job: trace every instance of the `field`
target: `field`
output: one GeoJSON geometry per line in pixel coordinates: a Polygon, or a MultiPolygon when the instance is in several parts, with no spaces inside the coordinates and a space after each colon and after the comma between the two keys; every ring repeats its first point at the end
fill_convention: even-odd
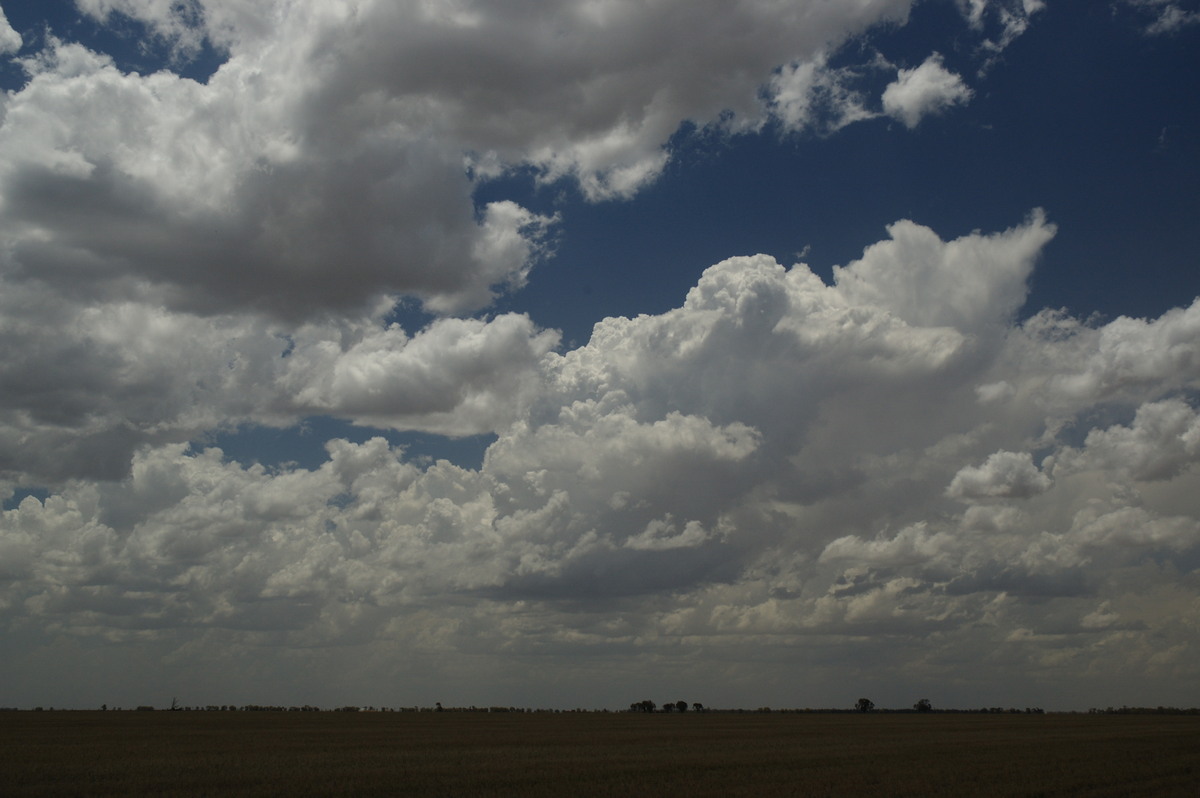
{"type": "Polygon", "coordinates": [[[526,796],[767,796],[771,795],[994,796],[1191,796],[1200,794],[1200,716],[866,714],[552,714],[285,712],[56,712],[0,712],[0,793],[8,797],[56,795],[101,796],[349,795],[526,796]]]}

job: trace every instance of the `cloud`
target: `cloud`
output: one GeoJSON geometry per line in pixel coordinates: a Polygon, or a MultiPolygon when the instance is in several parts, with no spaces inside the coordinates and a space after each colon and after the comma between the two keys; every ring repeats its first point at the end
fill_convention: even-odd
{"type": "MultiPolygon", "coordinates": [[[[846,440],[846,423],[860,427],[859,443],[826,465],[863,468],[863,453],[905,450],[893,423],[871,424],[875,397],[913,414],[927,391],[981,353],[961,337],[984,322],[974,318],[964,331],[941,324],[966,315],[906,317],[914,308],[872,284],[893,278],[888,270],[923,270],[928,254],[967,281],[976,274],[1003,296],[1025,267],[997,268],[1003,263],[1029,262],[1037,250],[1027,242],[1049,237],[1043,221],[995,237],[975,236],[944,244],[935,237],[910,251],[901,239],[869,248],[828,287],[800,265],[789,271],[765,257],[733,259],[708,270],[681,308],[660,316],[602,322],[588,345],[560,356],[547,349],[553,338],[534,335],[526,318],[500,317],[486,331],[480,322],[444,320],[410,341],[400,330],[364,327],[339,346],[323,330],[301,331],[285,359],[264,344],[286,396],[314,411],[339,410],[385,423],[389,412],[438,419],[449,386],[479,386],[478,407],[489,408],[488,390],[525,399],[503,405],[524,418],[506,430],[495,417],[489,423],[502,431],[478,474],[442,466],[420,479],[427,487],[405,498],[368,494],[341,477],[344,461],[364,448],[341,444],[321,472],[291,472],[275,477],[221,464],[218,454],[192,459],[176,448],[154,448],[138,458],[150,457],[185,485],[196,468],[236,485],[248,479],[283,496],[293,480],[308,480],[313,501],[347,493],[351,500],[317,512],[295,508],[310,534],[327,535],[322,519],[349,524],[368,538],[414,511],[423,519],[413,540],[459,542],[430,550],[446,560],[446,575],[426,568],[425,578],[457,585],[467,547],[482,547],[491,563],[469,585],[505,591],[568,589],[581,566],[593,574],[620,566],[628,585],[655,559],[640,564],[621,553],[694,549],[701,555],[669,578],[680,585],[712,572],[716,551],[727,565],[733,553],[754,557],[760,545],[735,521],[747,496],[804,474],[801,464],[824,459],[824,439],[846,440]],[[541,387],[497,381],[514,371],[506,362],[536,362],[541,359],[541,387]],[[394,381],[414,378],[413,388],[394,381]]],[[[154,337],[141,334],[148,323],[118,316],[106,322],[125,350],[132,336],[177,355],[179,346],[161,330],[154,337]]],[[[371,445],[372,469],[417,473],[376,444],[371,445]]],[[[944,419],[924,414],[908,417],[906,434],[934,435],[944,419]]],[[[247,364],[246,374],[257,376],[239,395],[272,390],[260,367],[247,364]]],[[[137,460],[125,491],[140,492],[139,481],[156,471],[137,460]]],[[[928,301],[953,308],[960,292],[938,293],[932,285],[928,301]]],[[[136,358],[140,369],[153,375],[153,349],[136,358]]],[[[993,314],[1004,316],[1004,302],[993,302],[993,314]]],[[[199,508],[208,501],[197,495],[187,501],[199,508]]],[[[256,497],[252,515],[267,507],[256,497]]],[[[178,343],[195,336],[185,329],[178,343]]]]}
{"type": "Polygon", "coordinates": [[[882,21],[902,20],[911,4],[906,0],[873,0],[850,7],[826,3],[713,5],[714,15],[679,0],[652,6],[624,1],[600,4],[563,0],[539,7],[499,9],[486,3],[404,6],[374,2],[267,4],[251,11],[243,3],[209,0],[184,5],[144,0],[91,0],[82,9],[101,20],[114,10],[147,23],[162,36],[183,40],[202,34],[230,53],[230,61],[221,69],[232,77],[244,67],[265,78],[310,73],[285,91],[303,104],[301,120],[335,139],[349,120],[376,118],[389,135],[418,123],[451,148],[541,169],[547,181],[572,174],[590,197],[627,196],[658,175],[667,159],[664,146],[683,120],[714,124],[732,111],[739,125],[755,125],[762,115],[757,90],[776,66],[798,59],[807,61],[825,48],[882,21]],[[320,47],[318,70],[302,70],[301,62],[320,47]],[[370,88],[356,95],[339,90],[348,85],[370,88]]]}
{"type": "Polygon", "coordinates": [[[482,322],[440,323],[414,334],[383,322],[396,303],[413,296],[434,314],[466,314],[523,285],[559,221],[502,198],[477,208],[472,195],[479,182],[513,167],[534,167],[546,181],[571,175],[592,198],[630,194],[654,176],[669,157],[663,145],[684,120],[754,128],[769,115],[758,91],[778,65],[821,61],[826,48],[882,20],[904,19],[906,2],[776,9],[752,3],[719,17],[696,14],[693,4],[557,4],[528,18],[483,5],[397,7],[379,3],[266,3],[93,0],[78,7],[100,23],[117,14],[142,22],[186,59],[206,38],[226,59],[203,85],[165,70],[143,75],[121,71],[109,56],[48,34],[43,49],[20,58],[28,83],[8,97],[0,134],[0,228],[7,242],[0,263],[6,313],[1,331],[6,383],[0,438],[10,444],[0,466],[9,479],[56,483],[71,476],[120,477],[137,447],[189,440],[206,431],[240,423],[291,424],[310,413],[326,413],[364,424],[456,434],[503,430],[522,411],[535,363],[554,347],[554,336],[513,315],[482,322]],[[39,321],[49,316],[61,321],[53,331],[39,321]]]}
{"type": "Polygon", "coordinates": [[[947,490],[948,496],[966,498],[1027,498],[1046,491],[1051,485],[1051,479],[1036,467],[1029,453],[1000,451],[990,455],[982,465],[965,467],[955,475],[947,490]]]}
{"type": "MultiPolygon", "coordinates": [[[[423,672],[419,662],[448,664],[467,652],[493,664],[535,654],[564,663],[614,648],[653,658],[684,638],[720,660],[753,644],[769,658],[778,645],[847,645],[881,635],[894,642],[897,679],[918,681],[965,648],[1037,660],[1067,651],[1076,666],[1148,668],[1154,634],[1185,640],[1187,562],[1200,548],[1192,435],[1197,410],[1178,392],[1197,388],[1192,327],[1200,306],[1171,311],[1159,319],[1091,326],[1055,313],[1014,321],[1033,262],[1054,231],[1039,213],[1011,230],[944,241],[929,229],[903,220],[826,284],[801,263],[787,269],[767,256],[732,258],[707,269],[679,307],[662,314],[603,320],[587,345],[562,353],[523,316],[439,321],[415,337],[376,323],[301,327],[287,339],[229,321],[220,338],[252,337],[264,353],[255,366],[226,360],[224,376],[250,406],[347,412],[382,424],[402,416],[437,429],[452,393],[499,434],[477,471],[442,462],[420,467],[384,441],[331,441],[319,468],[272,468],[228,462],[219,450],[141,439],[124,478],[67,480],[43,501],[29,496],[0,517],[0,617],[12,634],[162,645],[175,656],[222,640],[228,658],[249,644],[280,651],[365,651],[423,672]],[[1123,654],[1098,645],[1111,634],[1127,635],[1123,654]],[[1110,413],[1128,413],[1132,423],[1095,424],[1110,413]],[[1040,470],[1030,452],[1052,453],[1040,470]]],[[[110,372],[153,385],[157,359],[191,360],[205,375],[202,319],[173,332],[177,314],[141,317],[131,310],[85,318],[78,343],[144,342],[137,359],[97,361],[94,392],[107,393],[110,372]]],[[[219,390],[208,376],[178,384],[192,390],[219,390]]]]}
{"type": "MultiPolygon", "coordinates": [[[[0,469],[9,479],[54,482],[74,476],[120,476],[137,446],[168,444],[236,423],[294,424],[306,413],[326,413],[368,424],[460,434],[503,429],[519,412],[533,364],[553,346],[553,336],[516,317],[416,331],[394,330],[383,321],[399,303],[416,299],[432,315],[470,315],[524,285],[532,268],[549,254],[558,220],[503,198],[476,207],[475,189],[509,169],[532,169],[544,182],[570,178],[592,199],[630,196],[656,177],[671,157],[665,146],[683,123],[752,130],[771,116],[760,89],[781,64],[801,65],[877,23],[905,19],[909,2],[880,0],[855,5],[751,3],[705,15],[692,3],[568,2],[504,11],[487,3],[431,4],[121,0],[87,0],[78,10],[104,25],[117,16],[143,24],[185,61],[207,41],[225,59],[203,84],[165,70],[144,74],[123,71],[111,57],[47,32],[42,48],[19,57],[27,83],[7,96],[0,126],[0,276],[5,314],[0,331],[8,389],[0,406],[0,439],[6,443],[0,469]]],[[[5,33],[8,51],[21,43],[5,33]]]]}
{"type": "Polygon", "coordinates": [[[0,55],[9,55],[17,53],[21,48],[23,44],[22,36],[13,29],[2,9],[0,9],[0,55]]]}
{"type": "Polygon", "coordinates": [[[329,314],[361,316],[408,295],[436,314],[470,314],[524,284],[531,267],[545,257],[556,221],[503,198],[477,209],[472,196],[481,183],[510,169],[530,168],[545,182],[571,177],[591,199],[630,196],[656,177],[671,158],[666,144],[684,122],[738,131],[757,129],[774,117],[790,127],[830,131],[870,115],[852,85],[854,68],[828,69],[825,53],[876,23],[905,20],[910,2],[749,4],[708,16],[684,1],[662,4],[557,2],[534,10],[499,10],[490,4],[246,3],[227,1],[87,0],[78,9],[103,24],[117,14],[143,23],[185,59],[207,39],[226,59],[203,85],[165,70],[145,75],[122,72],[111,58],[49,34],[43,49],[20,59],[29,81],[9,98],[0,133],[0,228],[7,242],[2,279],[85,305],[94,297],[202,317],[265,316],[288,327],[329,314]]]}
{"type": "Polygon", "coordinates": [[[412,293],[439,309],[462,310],[488,304],[492,285],[520,284],[537,253],[538,239],[548,222],[508,203],[495,203],[477,220],[460,155],[417,135],[394,134],[339,142],[312,128],[303,105],[308,101],[291,83],[273,87],[251,77],[268,67],[231,60],[204,86],[162,71],[146,77],[120,73],[106,57],[54,40],[47,51],[24,61],[32,79],[10,99],[0,137],[6,154],[0,163],[0,189],[7,199],[2,224],[12,241],[9,270],[14,278],[40,282],[49,290],[125,295],[191,313],[264,312],[284,319],[303,319],[321,311],[352,312],[370,306],[380,295],[412,293]]]}
{"type": "Polygon", "coordinates": [[[1066,448],[1054,462],[1054,472],[1066,474],[1087,470],[1100,469],[1121,471],[1137,481],[1165,480],[1174,478],[1200,458],[1200,420],[1193,409],[1180,399],[1170,399],[1138,406],[1133,422],[1129,426],[1117,425],[1104,429],[1090,429],[1082,449],[1066,448]]]}
{"type": "Polygon", "coordinates": [[[503,428],[516,418],[534,383],[538,361],[557,344],[558,334],[537,329],[525,315],[505,314],[489,321],[441,319],[411,337],[397,326],[366,318],[288,328],[248,316],[205,317],[171,312],[132,302],[110,302],[84,308],[26,287],[0,298],[0,341],[4,341],[0,372],[6,387],[0,406],[0,472],[41,482],[76,477],[118,478],[128,471],[131,453],[142,444],[182,440],[242,422],[287,426],[308,415],[331,415],[370,425],[463,435],[503,428]],[[45,318],[59,319],[59,327],[47,328],[45,318]]]}
{"type": "Polygon", "coordinates": [[[441,319],[410,339],[396,324],[385,328],[365,327],[352,343],[301,334],[294,339],[278,383],[279,403],[302,415],[334,415],[353,418],[356,422],[377,427],[417,428],[449,434],[488,432],[508,426],[533,387],[532,382],[539,359],[558,344],[558,333],[537,330],[527,316],[508,314],[489,321],[441,319]]]}
{"type": "MultiPolygon", "coordinates": [[[[670,311],[598,321],[587,344],[563,351],[557,335],[522,313],[469,316],[522,284],[550,250],[559,219],[503,198],[477,206],[476,189],[515,168],[546,181],[571,180],[591,201],[634,196],[671,162],[666,144],[684,122],[737,133],[777,121],[788,130],[827,133],[869,115],[862,70],[827,54],[874,23],[903,20],[911,3],[580,3],[523,4],[90,0],[79,7],[98,20],[119,12],[147,24],[184,58],[205,39],[227,59],[206,82],[122,72],[109,57],[57,38],[21,59],[29,81],[8,96],[0,136],[0,476],[15,505],[0,512],[0,626],[21,652],[5,662],[5,685],[29,685],[68,662],[171,675],[216,695],[230,686],[211,674],[246,673],[244,702],[265,702],[283,679],[339,694],[382,682],[428,692],[455,684],[560,685],[567,702],[584,686],[656,675],[671,686],[779,683],[790,697],[798,662],[827,686],[867,677],[885,655],[897,685],[952,684],[967,651],[987,681],[1027,672],[1052,687],[1111,686],[1103,673],[1154,675],[1185,691],[1200,675],[1184,653],[1200,622],[1193,581],[1200,536],[1195,433],[1200,371],[1200,301],[1151,318],[1085,322],[1053,309],[1020,319],[1032,271],[1057,228],[1038,210],[1009,229],[948,238],[917,220],[899,218],[826,282],[807,266],[749,254],[710,265],[670,311]],[[328,442],[320,465],[263,467],[183,442],[242,423],[289,427],[313,414],[384,428],[496,436],[479,469],[419,460],[382,440],[328,442]],[[416,301],[434,317],[417,330],[394,322],[416,301]]],[[[882,108],[908,126],[970,97],[970,90],[934,56],[887,88],[882,108]]],[[[1041,3],[966,3],[962,7],[987,36],[1017,31],[1041,3]]]]}
{"type": "Polygon", "coordinates": [[[979,333],[1008,324],[1026,297],[1026,280],[1042,247],[1055,235],[1056,227],[1046,221],[1043,211],[1035,209],[1026,224],[992,236],[970,235],[946,244],[932,230],[904,219],[887,228],[892,240],[867,247],[861,260],[833,272],[840,292],[852,303],[883,307],[910,324],[924,328],[944,327],[979,333]]]}
{"type": "Polygon", "coordinates": [[[944,68],[941,55],[935,53],[914,69],[901,69],[896,80],[887,86],[882,97],[884,112],[903,122],[908,128],[915,128],[923,117],[941,112],[954,105],[966,103],[972,97],[972,92],[963,82],[959,76],[944,68]]]}
{"type": "Polygon", "coordinates": [[[1044,312],[1030,321],[1030,329],[1040,335],[1061,335],[1086,346],[1083,359],[1070,365],[1052,379],[1051,384],[1054,393],[1064,398],[1118,399],[1141,395],[1150,387],[1183,389],[1195,386],[1200,378],[1200,366],[1197,362],[1197,332],[1200,328],[1200,301],[1194,301],[1188,308],[1175,308],[1152,320],[1119,317],[1098,330],[1051,312],[1044,312]]]}
{"type": "Polygon", "coordinates": [[[788,131],[801,131],[812,129],[824,133],[832,133],[852,123],[874,118],[877,114],[867,109],[864,94],[852,87],[859,77],[858,70],[851,68],[832,68],[827,65],[827,58],[822,52],[811,60],[784,65],[770,80],[767,90],[771,100],[774,115],[788,131]]]}
{"type": "Polygon", "coordinates": [[[1124,5],[1134,10],[1144,19],[1149,18],[1144,24],[1143,31],[1149,36],[1173,34],[1189,26],[1200,23],[1200,11],[1186,10],[1183,3],[1172,0],[1123,0],[1124,5]]]}
{"type": "Polygon", "coordinates": [[[989,55],[979,70],[981,74],[986,72],[1005,49],[1028,30],[1033,15],[1046,9],[1045,0],[957,0],[964,17],[972,28],[982,33],[990,29],[996,32],[981,43],[980,50],[989,55]]]}

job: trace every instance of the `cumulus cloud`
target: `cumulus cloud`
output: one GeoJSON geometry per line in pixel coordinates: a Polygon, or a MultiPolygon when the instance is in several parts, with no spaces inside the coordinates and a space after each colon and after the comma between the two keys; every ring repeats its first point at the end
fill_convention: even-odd
{"type": "MultiPolygon", "coordinates": [[[[659,173],[670,158],[665,144],[684,122],[735,130],[755,130],[773,113],[761,90],[781,64],[803,65],[881,21],[905,19],[908,0],[878,0],[854,5],[749,3],[707,14],[692,3],[574,2],[505,9],[486,3],[287,2],[80,0],[78,10],[101,24],[140,22],[185,61],[207,42],[224,60],[203,84],[165,69],[145,75],[123,71],[111,57],[48,31],[40,49],[21,54],[26,83],[6,96],[0,127],[0,268],[6,384],[0,429],[7,479],[43,481],[124,473],[137,446],[187,439],[202,431],[245,422],[291,425],[308,413],[330,413],[362,423],[456,434],[500,430],[516,417],[533,364],[554,346],[553,336],[514,316],[406,332],[383,322],[398,302],[415,299],[432,315],[470,315],[520,287],[551,250],[557,219],[502,198],[477,206],[475,192],[483,183],[512,169],[530,169],[544,181],[571,179],[591,199],[631,196],[659,173]],[[54,317],[60,323],[53,335],[39,320],[54,317]]],[[[3,48],[16,53],[21,40],[4,24],[3,48]]]]}
{"type": "Polygon", "coordinates": [[[351,338],[332,340],[320,330],[302,330],[293,339],[277,387],[279,395],[276,405],[304,415],[337,414],[374,427],[414,428],[454,435],[488,432],[508,426],[531,396],[538,361],[558,343],[558,333],[538,330],[526,315],[506,314],[490,321],[441,319],[411,338],[397,325],[364,328],[351,338]]]}
{"type": "Polygon", "coordinates": [[[941,112],[954,105],[966,103],[972,97],[972,92],[958,75],[944,68],[941,55],[934,53],[915,69],[901,69],[896,80],[887,86],[882,97],[884,112],[904,123],[908,128],[915,128],[923,117],[941,112]]]}
{"type": "Polygon", "coordinates": [[[187,440],[203,432],[241,423],[286,426],[307,415],[333,415],[369,425],[464,435],[500,429],[515,419],[529,397],[539,360],[558,343],[557,333],[538,330],[526,315],[505,314],[489,321],[442,319],[414,335],[371,318],[307,324],[295,329],[244,316],[199,317],[128,302],[103,303],[85,309],[66,301],[52,301],[29,287],[0,298],[0,337],[5,347],[0,369],[6,388],[0,406],[0,474],[43,482],[75,477],[118,478],[128,471],[131,453],[143,443],[187,440]],[[61,326],[48,335],[45,318],[57,318],[61,326]]]}
{"type": "Polygon", "coordinates": [[[946,244],[932,230],[904,219],[887,228],[892,240],[867,247],[863,258],[847,267],[834,269],[834,278],[840,291],[853,303],[883,307],[910,324],[923,328],[945,327],[967,332],[982,332],[1010,322],[1027,293],[1026,280],[1042,247],[1057,232],[1041,210],[1034,210],[1026,224],[997,235],[969,235],[946,244]]]}
{"type": "Polygon", "coordinates": [[[1185,308],[1175,308],[1152,320],[1120,317],[1098,329],[1080,323],[1052,312],[1044,312],[1030,321],[1028,328],[1039,335],[1061,336],[1085,346],[1082,359],[1066,368],[1050,382],[1053,393],[1064,398],[1118,399],[1141,395],[1150,387],[1182,389],[1193,389],[1200,379],[1200,366],[1197,362],[1197,335],[1200,330],[1200,299],[1185,308]]]}
{"type": "Polygon", "coordinates": [[[5,154],[0,169],[5,211],[0,221],[10,241],[7,270],[13,279],[40,283],[50,290],[125,295],[180,310],[207,314],[237,310],[269,313],[279,318],[302,319],[322,310],[351,311],[367,308],[380,294],[413,294],[439,309],[462,310],[488,304],[491,286],[520,283],[536,255],[540,235],[550,221],[503,202],[491,205],[476,219],[460,154],[437,145],[421,134],[366,135],[352,142],[313,129],[325,117],[306,118],[306,97],[291,83],[274,87],[253,76],[281,72],[299,65],[229,62],[204,86],[162,71],[146,77],[119,72],[108,58],[53,39],[48,50],[25,60],[30,83],[11,97],[0,135],[5,154]]]}
{"type": "Polygon", "coordinates": [[[1,7],[0,9],[0,55],[9,55],[17,53],[21,48],[23,43],[23,39],[19,33],[13,29],[1,7]]]}
{"type": "Polygon", "coordinates": [[[485,3],[401,5],[371,2],[267,4],[261,9],[223,0],[178,4],[140,0],[92,0],[81,7],[99,19],[115,10],[149,24],[162,35],[182,39],[201,34],[231,53],[222,72],[291,73],[318,43],[323,52],[309,84],[289,87],[287,93],[302,104],[298,121],[336,139],[348,119],[378,118],[387,138],[418,123],[453,149],[499,158],[502,163],[534,165],[549,179],[575,174],[590,197],[627,196],[660,173],[667,157],[662,147],[683,120],[713,123],[732,112],[738,125],[755,125],[762,114],[757,90],[776,66],[811,59],[828,46],[883,20],[904,19],[909,0],[875,0],[850,6],[826,3],[713,5],[711,14],[693,4],[675,1],[651,7],[628,1],[600,4],[561,0],[535,8],[501,8],[485,3]],[[370,86],[369,91],[348,96],[339,86],[370,86]]]}
{"type": "MultiPolygon", "coordinates": [[[[639,674],[660,673],[666,684],[758,683],[774,671],[792,685],[798,656],[829,684],[843,684],[886,655],[898,684],[950,683],[964,650],[978,652],[984,679],[1022,668],[1055,686],[1091,673],[1165,673],[1175,685],[1196,684],[1197,665],[1161,639],[1195,645],[1194,561],[1200,547],[1195,396],[1200,388],[1200,301],[1153,318],[1086,322],[1054,310],[1019,319],[1031,272],[1057,228],[1038,210],[1009,229],[948,238],[917,220],[900,219],[825,281],[806,265],[754,254],[713,263],[670,311],[598,321],[587,344],[570,350],[525,314],[466,315],[526,282],[561,221],[502,198],[476,208],[475,189],[515,167],[574,182],[590,200],[633,196],[670,162],[666,143],[685,121],[732,131],[756,130],[773,117],[790,130],[828,132],[869,115],[854,69],[830,65],[836,44],[880,21],[905,19],[909,2],[815,3],[442,3],[87,0],[78,7],[100,21],[118,13],[149,25],[184,58],[206,40],[227,58],[207,82],[122,72],[109,57],[57,38],[22,59],[28,82],[9,96],[0,132],[0,479],[12,500],[0,514],[0,628],[23,652],[4,663],[6,684],[30,683],[65,661],[124,669],[128,645],[224,702],[211,673],[257,672],[245,685],[270,693],[282,672],[313,685],[383,683],[445,688],[448,673],[526,684],[549,661],[580,669],[619,652],[639,674]],[[383,428],[497,435],[478,468],[418,461],[382,439],[326,442],[326,461],[311,468],[246,464],[183,442],[243,422],[286,427],[318,413],[383,428]],[[393,322],[397,303],[414,298],[436,317],[417,330],[393,322]]],[[[970,97],[970,90],[934,56],[889,87],[883,109],[908,125],[970,97]]],[[[1015,32],[1042,3],[963,3],[970,24],[1015,32]]]]}
{"type": "Polygon", "coordinates": [[[1135,480],[1142,481],[1172,479],[1200,458],[1200,419],[1191,407],[1178,398],[1144,404],[1139,407],[1130,426],[1119,425],[1089,431],[1082,449],[1065,448],[1055,462],[1055,473],[1067,474],[1086,470],[1103,469],[1123,471],[1135,480]]]}
{"type": "Polygon", "coordinates": [[[947,490],[949,496],[963,498],[1027,498],[1046,491],[1051,485],[1051,479],[1034,465],[1031,454],[1001,451],[990,455],[982,465],[965,467],[955,475],[947,490]]]}
{"type": "MultiPolygon", "coordinates": [[[[1065,647],[1079,662],[1118,662],[1094,649],[1104,634],[1131,635],[1123,665],[1143,668],[1149,636],[1178,628],[1177,600],[1146,593],[1180,584],[1169,563],[1200,550],[1200,508],[1194,503],[1195,408],[1171,391],[1196,385],[1191,329],[1199,305],[1154,320],[1092,327],[1053,313],[1014,323],[1029,268],[1054,229],[1036,213],[1013,230],[946,241],[912,222],[900,222],[827,285],[802,264],[786,268],[765,256],[733,258],[707,269],[679,307],[659,315],[602,321],[585,347],[561,353],[523,317],[442,321],[411,338],[395,327],[309,328],[263,349],[292,402],[356,413],[381,423],[400,412],[439,423],[447,385],[478,386],[481,407],[503,394],[521,396],[485,422],[500,432],[477,471],[442,462],[420,467],[382,440],[328,443],[328,461],[313,469],[246,466],[172,443],[141,445],[125,478],[107,483],[73,480],[44,500],[28,497],[0,517],[4,575],[0,611],[12,631],[32,635],[25,622],[81,640],[156,640],[180,653],[214,640],[282,648],[365,646],[383,656],[448,664],[463,653],[575,657],[613,645],[649,655],[684,638],[719,659],[733,648],[809,640],[923,639],[919,654],[896,642],[899,678],[920,680],[928,663],[964,645],[1034,659],[1065,647]],[[1098,372],[1122,370],[1113,337],[1127,353],[1150,351],[1169,338],[1180,349],[1142,367],[1137,379],[1102,378],[1098,372]],[[1070,444],[1071,425],[1120,405],[1135,420],[1093,429],[1081,447],[1070,444]],[[490,371],[524,363],[529,375],[511,386],[490,371]],[[909,282],[925,286],[921,301],[892,287],[909,282]],[[1033,461],[1033,448],[1054,453],[1043,471],[1033,461]]],[[[156,323],[117,316],[92,329],[97,332],[156,323]]],[[[163,344],[175,348],[193,337],[185,330],[163,344]]],[[[136,362],[152,372],[154,357],[147,351],[136,362]]],[[[244,391],[272,389],[246,381],[244,391]]]]}
{"type": "MultiPolygon", "coordinates": [[[[0,229],[9,243],[4,256],[6,279],[39,284],[49,291],[91,296],[118,295],[191,314],[264,313],[295,323],[323,313],[362,312],[383,297],[415,296],[437,313],[469,313],[523,283],[555,221],[503,200],[477,210],[471,197],[478,183],[512,168],[531,168],[546,182],[570,176],[593,199],[630,196],[657,176],[671,157],[666,143],[684,122],[735,130],[754,130],[773,117],[792,129],[832,130],[871,115],[853,84],[854,67],[827,67],[830,49],[880,22],[905,20],[911,2],[743,4],[708,15],[692,2],[594,4],[566,0],[522,10],[481,3],[399,5],[358,0],[337,3],[129,0],[80,0],[80,11],[103,23],[117,14],[140,22],[187,55],[207,39],[226,59],[204,85],[164,71],[143,75],[122,72],[108,56],[49,35],[44,50],[22,58],[29,82],[12,96],[0,132],[0,229]]],[[[969,90],[932,58],[890,88],[884,109],[912,125],[923,115],[968,98],[969,90]]]]}

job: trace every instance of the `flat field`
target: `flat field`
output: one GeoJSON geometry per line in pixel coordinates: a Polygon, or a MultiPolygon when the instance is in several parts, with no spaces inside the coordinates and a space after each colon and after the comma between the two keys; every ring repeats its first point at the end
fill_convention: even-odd
{"type": "Polygon", "coordinates": [[[1200,796],[1200,716],[873,714],[564,714],[53,711],[49,712],[0,712],[0,794],[7,796],[306,796],[317,795],[556,796],[813,796],[836,795],[909,796],[1200,796]]]}

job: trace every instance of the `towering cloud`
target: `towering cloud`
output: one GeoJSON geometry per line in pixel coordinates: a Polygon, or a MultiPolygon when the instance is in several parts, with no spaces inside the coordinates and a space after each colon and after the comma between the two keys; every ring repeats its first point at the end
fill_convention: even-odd
{"type": "MultiPolygon", "coordinates": [[[[587,345],[563,354],[545,351],[514,423],[505,428],[477,472],[444,463],[420,469],[380,439],[359,445],[330,441],[327,462],[315,470],[250,468],[174,444],[142,448],[125,480],[106,484],[76,483],[42,502],[31,497],[3,515],[6,620],[124,641],[150,636],[176,645],[250,635],[288,647],[355,641],[387,651],[395,644],[437,659],[467,650],[555,651],[565,664],[602,644],[653,653],[684,635],[720,662],[735,647],[809,638],[814,646],[865,635],[934,636],[922,654],[894,651],[897,679],[920,682],[944,653],[968,647],[1000,668],[1014,656],[1028,667],[1063,653],[1099,668],[1166,668],[1178,679],[1191,672],[1185,658],[1155,655],[1152,640],[1195,615],[1173,613],[1188,577],[1171,565],[1200,548],[1194,485],[1195,411],[1172,395],[1172,386],[1197,388],[1200,337],[1179,332],[1200,320],[1200,304],[1145,322],[1122,319],[1094,328],[1053,313],[1014,322],[1030,266],[1054,230],[1038,213],[1016,229],[947,241],[906,220],[825,285],[802,264],[787,269],[763,256],[731,259],[707,270],[680,307],[661,315],[603,321],[587,345]],[[1149,351],[1164,337],[1174,340],[1173,355],[1129,378],[1112,350],[1149,351]],[[1079,448],[1066,433],[1074,423],[1122,408],[1136,413],[1133,424],[1094,429],[1079,448]],[[620,623],[599,621],[597,607],[633,600],[620,623]],[[921,303],[894,287],[922,286],[921,303]],[[1051,453],[1039,469],[1030,450],[1051,453]]],[[[332,374],[296,397],[355,403],[368,415],[395,404],[365,390],[393,358],[422,360],[429,346],[448,373],[485,341],[503,353],[505,332],[447,322],[401,347],[365,339],[348,350],[295,345],[293,375],[332,374]]],[[[497,319],[524,340],[520,319],[497,319]]],[[[397,387],[396,402],[420,395],[397,387]]]]}

